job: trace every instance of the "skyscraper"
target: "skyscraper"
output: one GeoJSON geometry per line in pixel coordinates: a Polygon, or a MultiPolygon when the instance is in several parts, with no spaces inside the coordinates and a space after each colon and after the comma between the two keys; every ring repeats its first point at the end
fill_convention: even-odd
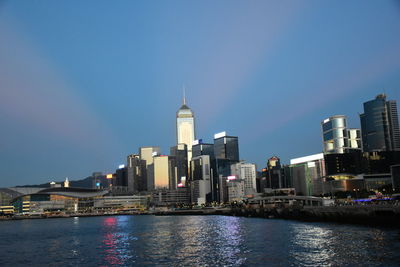
{"type": "Polygon", "coordinates": [[[170,170],[169,157],[167,156],[161,155],[159,156],[155,156],[154,159],[154,185],[155,189],[170,189],[170,170]]]}
{"type": "Polygon", "coordinates": [[[213,178],[213,200],[220,202],[225,200],[226,195],[227,191],[226,184],[226,177],[231,176],[231,166],[239,161],[239,152],[238,137],[232,136],[227,136],[225,131],[214,135],[214,151],[216,174],[213,178]]]}
{"type": "Polygon", "coordinates": [[[173,164],[172,168],[174,168],[174,172],[176,176],[174,179],[174,185],[176,182],[175,186],[179,187],[183,187],[187,185],[188,174],[189,166],[188,168],[187,151],[187,145],[185,144],[178,144],[178,145],[170,148],[170,158],[173,159],[173,164]]]}
{"type": "Polygon", "coordinates": [[[202,155],[198,156],[192,158],[191,163],[191,179],[192,177],[191,186],[191,198],[193,203],[203,204],[212,201],[212,188],[211,181],[212,175],[211,168],[210,155],[202,155]]]}
{"type": "Polygon", "coordinates": [[[184,95],[183,100],[183,104],[177,112],[176,115],[176,122],[177,144],[186,144],[188,153],[188,162],[190,162],[192,155],[192,144],[195,139],[195,123],[194,114],[190,108],[186,104],[186,98],[184,95]]]}
{"type": "Polygon", "coordinates": [[[239,160],[239,154],[238,137],[232,136],[227,136],[225,131],[220,133],[214,135],[214,154],[216,159],[227,159],[229,160],[238,162],[239,160]]]}
{"type": "Polygon", "coordinates": [[[396,101],[386,101],[386,94],[380,94],[373,100],[364,103],[364,113],[360,115],[363,148],[363,152],[383,151],[400,150],[400,133],[396,101]]]}
{"type": "Polygon", "coordinates": [[[140,159],[146,161],[147,181],[147,190],[154,190],[154,170],[153,157],[159,154],[160,154],[160,147],[153,146],[150,146],[146,147],[140,147],[139,150],[140,159]]]}
{"type": "Polygon", "coordinates": [[[140,160],[140,156],[136,154],[131,154],[133,155],[128,155],[127,160],[127,175],[128,183],[127,181],[128,191],[129,193],[133,193],[137,192],[146,191],[147,189],[147,180],[146,161],[141,159],[140,160]]]}

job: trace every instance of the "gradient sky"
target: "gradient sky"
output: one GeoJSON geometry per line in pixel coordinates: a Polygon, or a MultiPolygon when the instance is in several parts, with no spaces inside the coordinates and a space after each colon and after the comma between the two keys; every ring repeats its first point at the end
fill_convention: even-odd
{"type": "Polygon", "coordinates": [[[126,155],[137,152],[140,146],[158,145],[165,155],[175,143],[175,114],[182,102],[182,85],[186,86],[187,102],[196,115],[197,137],[212,143],[213,134],[222,131],[239,137],[241,159],[256,163],[260,170],[270,156],[277,155],[286,164],[292,158],[318,153],[322,150],[320,122],[328,116],[340,114],[347,115],[349,127],[360,127],[358,113],[362,113],[362,103],[383,92],[400,103],[400,1],[394,1],[114,1],[0,1],[0,187],[49,182],[67,177],[71,180],[87,177],[94,171],[110,172],[126,161],[126,155]]]}

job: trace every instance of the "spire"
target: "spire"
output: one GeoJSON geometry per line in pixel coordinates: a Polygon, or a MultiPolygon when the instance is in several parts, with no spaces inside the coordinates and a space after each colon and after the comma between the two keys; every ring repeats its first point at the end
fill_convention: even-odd
{"type": "Polygon", "coordinates": [[[184,84],[183,87],[183,105],[186,105],[186,91],[185,93],[186,89],[184,84]]]}

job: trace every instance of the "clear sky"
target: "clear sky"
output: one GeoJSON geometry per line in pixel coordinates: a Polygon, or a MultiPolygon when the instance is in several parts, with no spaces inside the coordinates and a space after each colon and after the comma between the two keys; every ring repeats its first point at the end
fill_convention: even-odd
{"type": "Polygon", "coordinates": [[[186,86],[187,102],[196,115],[197,137],[212,143],[213,134],[222,131],[239,137],[241,159],[256,163],[260,170],[270,156],[277,155],[286,164],[292,158],[318,153],[322,150],[320,122],[327,117],[340,114],[347,115],[349,127],[360,127],[358,113],[362,113],[362,103],[383,92],[400,103],[400,1],[178,1],[0,1],[0,187],[40,183],[67,178],[71,180],[87,177],[94,171],[110,172],[125,162],[128,154],[137,153],[139,146],[158,145],[165,155],[175,143],[175,114],[182,102],[182,85],[186,86]]]}

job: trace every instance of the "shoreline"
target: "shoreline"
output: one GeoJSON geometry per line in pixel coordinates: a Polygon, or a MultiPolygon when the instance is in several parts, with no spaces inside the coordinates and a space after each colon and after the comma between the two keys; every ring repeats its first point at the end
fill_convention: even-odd
{"type": "Polygon", "coordinates": [[[51,219],[60,218],[83,217],[115,216],[134,215],[172,216],[187,216],[191,215],[202,216],[217,215],[271,219],[280,219],[293,220],[307,222],[320,222],[343,223],[374,226],[383,226],[400,227],[400,206],[342,206],[326,207],[322,206],[320,207],[286,208],[252,208],[240,207],[213,209],[199,209],[154,211],[138,212],[100,213],[65,214],[46,216],[41,215],[35,216],[31,216],[25,215],[9,217],[0,217],[0,221],[28,220],[31,219],[51,219]]]}

